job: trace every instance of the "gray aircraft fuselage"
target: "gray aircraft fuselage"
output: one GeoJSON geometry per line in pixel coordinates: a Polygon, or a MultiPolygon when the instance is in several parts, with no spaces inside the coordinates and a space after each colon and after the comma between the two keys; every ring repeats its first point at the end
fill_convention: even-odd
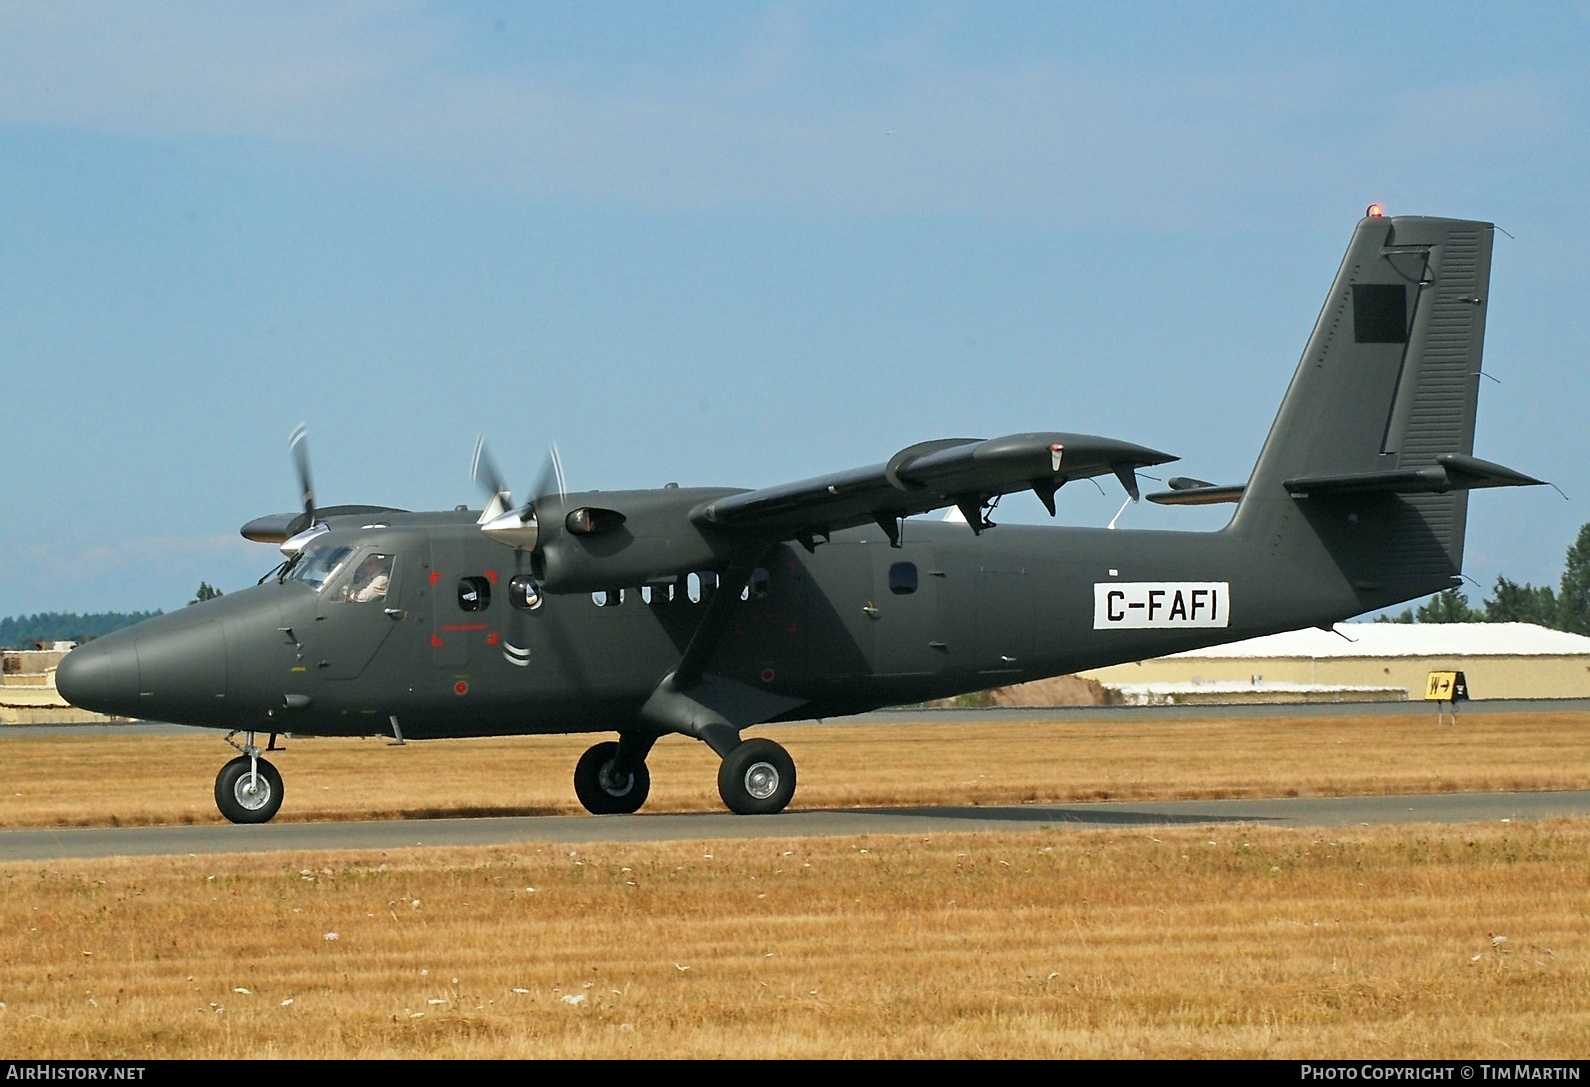
{"type": "MultiPolygon", "coordinates": [[[[533,611],[510,602],[509,582],[530,569],[529,557],[482,537],[473,512],[383,515],[386,528],[331,531],[315,543],[357,549],[320,591],[293,580],[267,583],[149,621],[136,629],[142,676],[127,675],[122,695],[139,716],[221,728],[337,735],[392,733],[392,715],[407,738],[621,729],[631,724],[658,681],[677,665],[707,602],[690,600],[689,579],[650,589],[650,603],[636,587],[600,594],[621,603],[599,605],[590,593],[543,595],[533,611]],[[337,590],[371,551],[395,555],[394,581],[384,602],[347,603],[337,590]],[[477,577],[494,587],[483,609],[463,611],[459,584],[477,577]]],[[[1230,532],[1194,533],[1003,525],[975,536],[965,524],[912,519],[898,549],[877,529],[847,529],[809,555],[800,546],[778,545],[764,559],[704,670],[800,703],[770,719],[837,716],[1107,665],[1349,616],[1364,609],[1356,593],[1323,594],[1295,568],[1269,569],[1230,532]],[[1230,600],[1144,599],[1144,618],[1166,626],[1095,630],[1095,586],[1118,583],[1211,583],[1229,585],[1230,600]],[[1225,626],[1188,625],[1218,609],[1231,618],[1225,626]]]]}

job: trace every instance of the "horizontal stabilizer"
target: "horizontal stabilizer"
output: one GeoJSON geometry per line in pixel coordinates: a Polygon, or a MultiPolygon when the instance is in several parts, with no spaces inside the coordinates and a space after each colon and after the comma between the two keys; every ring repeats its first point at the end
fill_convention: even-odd
{"type": "Polygon", "coordinates": [[[1284,485],[1293,498],[1323,495],[1379,492],[1406,494],[1435,494],[1453,491],[1496,487],[1545,485],[1543,481],[1494,463],[1458,453],[1438,454],[1435,464],[1426,468],[1285,479],[1284,485]]]}
{"type": "Polygon", "coordinates": [[[946,439],[917,444],[900,451],[886,463],[718,498],[694,510],[691,519],[701,527],[731,529],[787,538],[891,520],[956,505],[976,509],[999,495],[1032,489],[1053,513],[1054,491],[1068,481],[1115,473],[1131,491],[1135,490],[1135,469],[1176,460],[1173,456],[1127,442],[1090,435],[1048,432],[1011,435],[993,439],[946,439]]]}

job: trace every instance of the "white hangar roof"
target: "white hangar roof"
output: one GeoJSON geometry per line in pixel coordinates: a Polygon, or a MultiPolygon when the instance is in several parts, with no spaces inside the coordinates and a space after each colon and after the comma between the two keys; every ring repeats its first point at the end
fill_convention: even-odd
{"type": "Polygon", "coordinates": [[[1332,631],[1311,628],[1255,638],[1171,655],[1165,659],[1256,658],[1341,658],[1547,656],[1590,656],[1590,638],[1525,623],[1402,624],[1396,623],[1338,623],[1332,631]]]}

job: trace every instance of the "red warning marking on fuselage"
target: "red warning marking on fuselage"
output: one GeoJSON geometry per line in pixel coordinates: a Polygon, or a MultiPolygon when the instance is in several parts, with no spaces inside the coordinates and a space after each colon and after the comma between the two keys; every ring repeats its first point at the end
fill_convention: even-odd
{"type": "Polygon", "coordinates": [[[437,634],[433,633],[431,637],[431,643],[434,648],[441,648],[444,644],[443,639],[437,634]]]}
{"type": "Polygon", "coordinates": [[[496,645],[499,641],[499,633],[494,631],[487,635],[486,640],[486,645],[496,645]]]}
{"type": "Polygon", "coordinates": [[[431,586],[435,586],[444,576],[440,571],[433,571],[429,576],[431,586]]]}
{"type": "Polygon", "coordinates": [[[495,586],[498,582],[498,574],[493,570],[484,570],[484,576],[495,586]]]}

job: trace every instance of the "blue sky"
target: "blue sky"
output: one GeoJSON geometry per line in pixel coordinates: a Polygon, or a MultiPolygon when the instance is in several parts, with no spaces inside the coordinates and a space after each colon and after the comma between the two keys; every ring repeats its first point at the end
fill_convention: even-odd
{"type": "MultiPolygon", "coordinates": [[[[507,475],[527,487],[556,439],[573,486],[762,485],[876,461],[919,439],[1052,429],[1108,434],[1182,455],[1177,471],[1223,482],[1246,478],[1356,219],[1371,200],[1394,212],[1472,217],[1498,222],[1486,364],[1476,454],[1557,481],[1570,500],[1543,489],[1481,494],[1472,502],[1466,571],[1487,589],[1497,575],[1555,583],[1564,549],[1590,513],[1584,434],[1590,235],[1585,198],[1590,7],[1509,5],[601,4],[0,4],[0,613],[180,607],[201,579],[235,590],[270,567],[275,552],[236,536],[245,519],[294,506],[286,436],[307,421],[320,500],[434,508],[479,501],[467,478],[473,437],[484,431],[507,475]]],[[[1085,483],[1061,491],[1063,521],[1103,525],[1120,502],[1085,483]]],[[[1218,526],[1224,511],[1149,508],[1127,510],[1121,526],[1218,526]]]]}

